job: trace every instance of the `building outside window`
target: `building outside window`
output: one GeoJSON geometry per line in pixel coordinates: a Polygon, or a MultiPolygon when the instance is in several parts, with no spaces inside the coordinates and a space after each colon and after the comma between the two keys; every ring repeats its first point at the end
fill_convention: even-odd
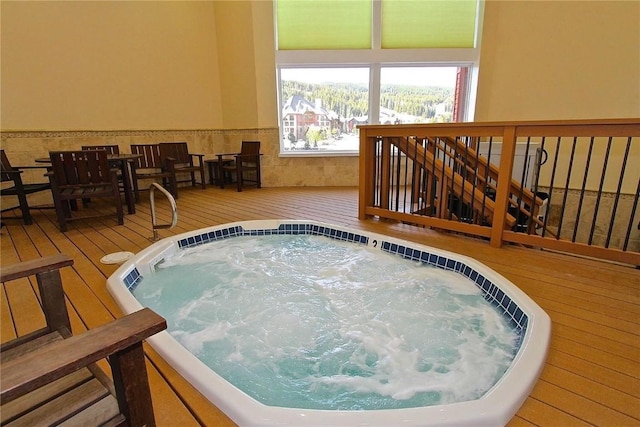
{"type": "Polygon", "coordinates": [[[359,146],[358,125],[472,121],[479,48],[477,37],[482,5],[476,0],[436,1],[414,0],[276,0],[274,10],[277,29],[277,49],[276,54],[282,155],[332,155],[357,153],[359,146]]]}

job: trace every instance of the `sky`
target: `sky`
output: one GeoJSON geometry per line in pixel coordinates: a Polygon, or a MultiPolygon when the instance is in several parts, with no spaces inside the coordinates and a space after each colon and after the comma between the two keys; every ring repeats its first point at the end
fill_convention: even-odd
{"type": "MultiPolygon", "coordinates": [[[[381,84],[407,84],[421,86],[438,86],[455,87],[457,67],[383,67],[381,73],[381,84]]],[[[283,80],[292,80],[309,83],[338,82],[368,84],[368,68],[325,68],[303,69],[281,69],[281,75],[283,80]]]]}

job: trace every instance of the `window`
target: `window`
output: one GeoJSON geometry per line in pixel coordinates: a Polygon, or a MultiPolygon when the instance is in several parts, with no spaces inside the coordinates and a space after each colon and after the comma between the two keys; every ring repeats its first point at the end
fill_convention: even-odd
{"type": "Polygon", "coordinates": [[[458,68],[454,67],[382,67],[380,77],[380,107],[379,124],[453,122],[454,118],[455,91],[458,72],[458,68]]]}
{"type": "Polygon", "coordinates": [[[479,3],[475,0],[437,1],[409,0],[275,0],[279,109],[282,134],[280,151],[284,155],[326,155],[344,153],[357,153],[359,145],[357,126],[361,124],[389,124],[443,122],[471,120],[475,84],[479,51],[476,39],[479,3]]]}
{"type": "Polygon", "coordinates": [[[367,123],[368,119],[369,91],[369,68],[284,68],[280,70],[280,89],[283,102],[281,112],[283,126],[282,147],[285,151],[303,151],[307,152],[318,151],[358,151],[359,142],[356,125],[367,123]]]}

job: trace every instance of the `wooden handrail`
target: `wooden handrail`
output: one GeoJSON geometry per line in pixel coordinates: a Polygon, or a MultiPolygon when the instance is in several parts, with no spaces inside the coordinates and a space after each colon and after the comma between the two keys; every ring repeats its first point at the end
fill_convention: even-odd
{"type": "Polygon", "coordinates": [[[521,122],[449,123],[358,126],[360,137],[360,166],[359,219],[373,216],[490,238],[491,246],[501,246],[505,241],[564,251],[572,247],[581,254],[640,266],[640,253],[637,249],[637,213],[640,208],[640,180],[634,157],[640,145],[640,118],[624,119],[533,121],[521,122]],[[527,156],[534,156],[529,150],[529,141],[549,152],[549,163],[540,171],[536,163],[535,181],[525,185],[512,176],[517,148],[522,141],[527,141],[527,156]],[[480,142],[501,142],[500,166],[491,164],[489,158],[478,155],[480,142]],[[606,197],[612,199],[611,212],[607,211],[609,204],[602,201],[606,197]]]}
{"type": "MultiPolygon", "coordinates": [[[[497,192],[497,186],[485,180],[485,176],[497,181],[499,174],[499,168],[489,161],[489,159],[478,154],[477,150],[466,146],[463,142],[458,139],[447,137],[440,138],[426,137],[432,144],[444,151],[448,148],[454,149],[458,153],[462,152],[464,155],[459,158],[452,157],[455,162],[469,172],[474,174],[474,177],[493,190],[497,192]]],[[[531,218],[532,223],[540,227],[545,224],[537,217],[538,208],[543,205],[543,200],[537,196],[530,190],[523,187],[521,183],[514,179],[511,179],[510,190],[508,201],[509,205],[518,209],[518,211],[526,216],[531,218]],[[521,200],[526,205],[530,206],[530,209],[525,209],[522,203],[516,203],[513,198],[521,200]]],[[[513,226],[511,219],[507,215],[507,224],[513,226]]],[[[555,237],[555,233],[549,233],[555,237]]]]}
{"type": "MultiPolygon", "coordinates": [[[[436,159],[431,152],[420,145],[410,142],[410,138],[398,138],[394,140],[394,145],[409,158],[434,175],[436,173],[446,176],[453,184],[453,190],[457,195],[472,198],[478,203],[487,207],[489,217],[492,218],[495,206],[494,201],[486,197],[485,193],[479,189],[474,187],[469,181],[463,180],[459,174],[455,174],[451,168],[443,163],[441,159],[436,159]],[[435,170],[430,169],[435,168],[435,170]]],[[[511,227],[516,223],[516,219],[512,215],[507,214],[506,221],[507,225],[511,227]]]]}

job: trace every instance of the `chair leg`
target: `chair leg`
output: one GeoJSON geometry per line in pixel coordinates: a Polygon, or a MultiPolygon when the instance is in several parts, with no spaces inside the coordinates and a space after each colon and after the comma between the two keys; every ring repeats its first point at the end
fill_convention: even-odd
{"type": "Polygon", "coordinates": [[[110,356],[109,361],[113,374],[114,380],[114,385],[120,411],[124,413],[132,426],[156,426],[152,405],[151,393],[147,377],[144,352],[142,342],[139,342],[131,346],[110,356]]]}
{"type": "Polygon", "coordinates": [[[201,185],[202,189],[206,189],[206,187],[205,174],[204,167],[201,163],[200,173],[201,181],[201,185]]]}
{"type": "Polygon", "coordinates": [[[119,185],[117,179],[114,174],[112,177],[112,184],[114,188],[114,192],[113,196],[115,200],[116,204],[116,209],[118,222],[119,226],[124,224],[124,212],[122,200],[120,196],[119,185]]]}
{"type": "Polygon", "coordinates": [[[66,223],[66,216],[68,211],[70,216],[69,200],[61,200],[60,191],[55,180],[50,178],[51,187],[56,215],[58,220],[59,226],[61,232],[65,232],[67,230],[66,223]]]}
{"type": "Polygon", "coordinates": [[[76,211],[78,210],[77,205],[77,201],[75,200],[67,200],[62,203],[62,211],[64,215],[65,218],[71,218],[72,216],[72,211],[76,211]]]}
{"type": "Polygon", "coordinates": [[[123,225],[124,223],[124,212],[121,201],[120,200],[118,196],[118,199],[119,203],[117,203],[117,213],[118,223],[119,225],[123,225]]]}
{"type": "Polygon", "coordinates": [[[68,201],[62,201],[58,200],[60,201],[54,202],[55,206],[56,214],[58,220],[59,226],[61,232],[66,232],[67,230],[67,224],[66,219],[67,215],[64,208],[63,204],[66,204],[68,207],[68,201]]]}
{"type": "Polygon", "coordinates": [[[23,192],[18,192],[17,196],[18,196],[19,203],[23,218],[25,225],[31,225],[32,223],[32,217],[31,217],[29,208],[26,196],[23,192]]]}
{"type": "Polygon", "coordinates": [[[260,167],[258,164],[258,167],[256,171],[257,188],[261,188],[261,178],[260,167]]]}
{"type": "Polygon", "coordinates": [[[177,180],[175,174],[173,174],[169,179],[170,191],[175,199],[178,199],[178,193],[177,180]]]}
{"type": "Polygon", "coordinates": [[[237,191],[240,192],[242,191],[243,179],[243,174],[242,169],[239,165],[239,163],[238,162],[238,166],[236,169],[236,175],[237,187],[237,191]]]}
{"type": "Polygon", "coordinates": [[[138,203],[140,202],[140,198],[138,182],[136,175],[132,176],[132,180],[133,190],[134,194],[135,202],[138,203]]]}

